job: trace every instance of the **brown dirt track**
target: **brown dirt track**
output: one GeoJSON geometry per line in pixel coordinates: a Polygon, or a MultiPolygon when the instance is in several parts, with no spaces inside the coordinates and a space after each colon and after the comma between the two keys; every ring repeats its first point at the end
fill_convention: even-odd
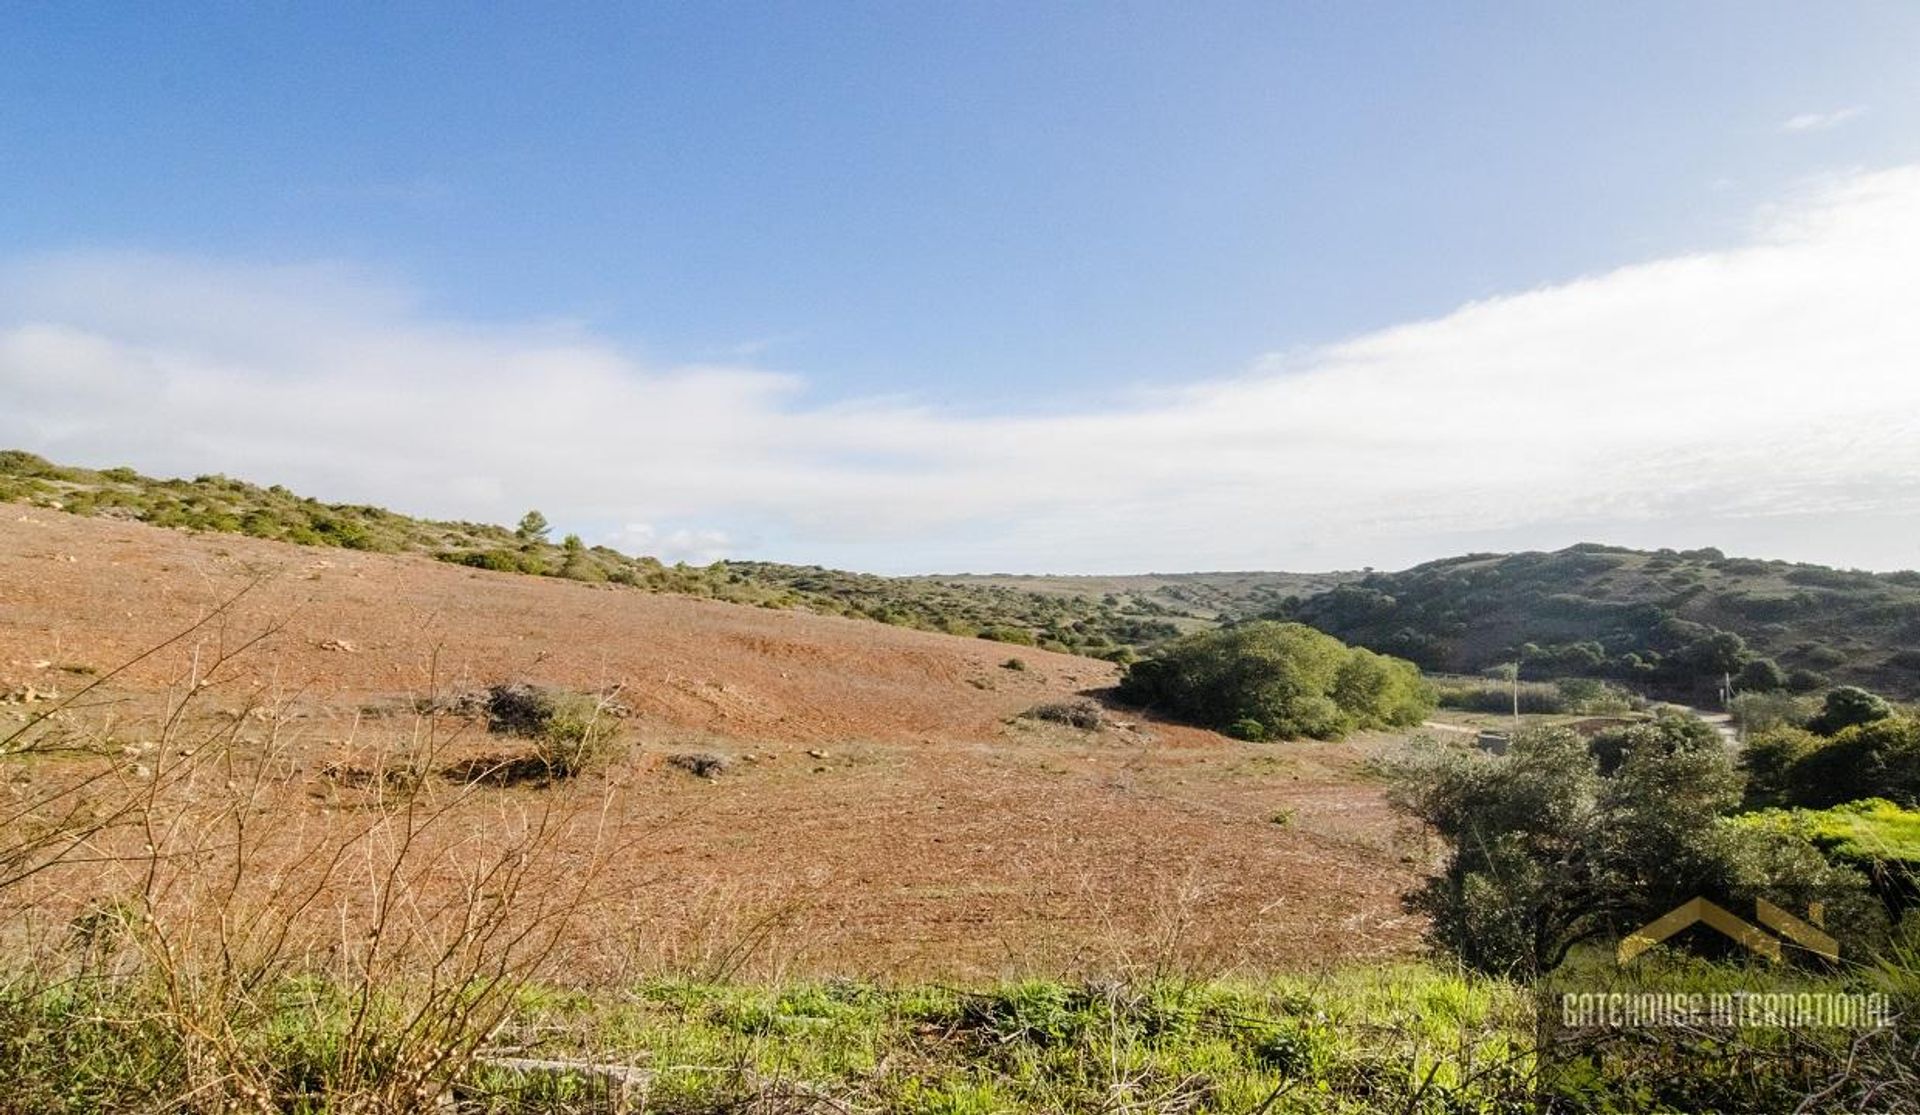
{"type": "MultiPolygon", "coordinates": [[[[209,713],[234,712],[262,696],[286,703],[295,762],[278,807],[319,825],[347,815],[322,771],[404,732],[408,699],[514,679],[591,689],[620,685],[635,756],[607,775],[558,788],[486,791],[498,795],[614,795],[623,853],[596,881],[606,900],[574,952],[583,971],[713,967],[737,950],[750,970],[902,977],[1108,970],[1147,963],[1197,970],[1296,968],[1408,952],[1420,927],[1398,907],[1422,847],[1396,824],[1361,764],[1387,742],[1252,745],[1115,711],[1116,724],[1093,734],[1013,719],[1034,703],[1112,685],[1114,670],[1098,661],[882,625],[447,566],[427,559],[301,548],[234,536],[202,536],[0,505],[0,694],[28,686],[69,691],[86,679],[66,666],[108,670],[178,633],[248,585],[254,585],[218,626],[134,666],[104,687],[129,710],[151,709],[222,636],[230,644],[278,626],[210,696],[209,713]],[[718,779],[697,779],[663,763],[681,750],[718,752],[736,760],[718,779]],[[1011,654],[1030,664],[1024,673],[1001,668],[1011,654]]],[[[495,745],[470,727],[471,747],[495,745]]]]}

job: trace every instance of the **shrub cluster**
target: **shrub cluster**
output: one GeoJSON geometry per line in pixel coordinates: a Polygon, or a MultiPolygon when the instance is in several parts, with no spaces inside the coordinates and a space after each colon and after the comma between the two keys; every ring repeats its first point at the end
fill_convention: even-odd
{"type": "Polygon", "coordinates": [[[1524,714],[1556,714],[1613,715],[1629,711],[1645,702],[1626,689],[1600,679],[1573,677],[1550,681],[1520,681],[1517,686],[1513,682],[1490,679],[1446,679],[1433,682],[1439,707],[1468,711],[1505,714],[1513,711],[1517,692],[1519,711],[1524,714]]]}
{"type": "Polygon", "coordinates": [[[1249,739],[1340,738],[1355,730],[1417,724],[1434,708],[1433,692],[1411,663],[1355,648],[1303,624],[1260,621],[1182,637],[1128,670],[1119,689],[1122,700],[1249,739]]]}
{"type": "Polygon", "coordinates": [[[1790,805],[1817,809],[1879,797],[1908,808],[1920,806],[1920,719],[1899,712],[1881,697],[1850,685],[1830,691],[1816,713],[1786,712],[1763,723],[1752,717],[1742,724],[1749,732],[1740,762],[1748,777],[1747,802],[1754,807],[1790,805]]]}
{"type": "Polygon", "coordinates": [[[1393,800],[1399,808],[1429,824],[1452,847],[1446,866],[1410,898],[1412,907],[1428,915],[1433,943],[1477,970],[1532,977],[1556,969],[1583,942],[1617,938],[1695,897],[1749,910],[1760,896],[1790,909],[1823,902],[1829,923],[1850,948],[1869,948],[1885,938],[1887,917],[1859,872],[1830,862],[1806,836],[1785,829],[1738,824],[1731,815],[1741,802],[1739,771],[1719,739],[1668,721],[1621,736],[1612,770],[1605,769],[1589,743],[1565,728],[1535,728],[1516,733],[1507,755],[1494,757],[1448,749],[1397,770],[1393,800]]]}
{"type": "Polygon", "coordinates": [[[525,685],[497,685],[488,690],[486,709],[488,731],[529,739],[535,747],[535,756],[551,779],[571,778],[613,760],[620,728],[606,701],[590,695],[525,685]]]}

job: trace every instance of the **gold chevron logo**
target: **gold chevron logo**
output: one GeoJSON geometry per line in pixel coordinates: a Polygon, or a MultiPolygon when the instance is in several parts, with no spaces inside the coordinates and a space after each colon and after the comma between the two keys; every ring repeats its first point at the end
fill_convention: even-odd
{"type": "Polygon", "coordinates": [[[1623,938],[1617,947],[1617,963],[1625,965],[1656,944],[1695,924],[1705,924],[1754,952],[1774,961],[1782,960],[1782,938],[1829,960],[1838,960],[1839,942],[1818,926],[1823,922],[1823,907],[1817,902],[1809,907],[1810,923],[1763,899],[1756,899],[1756,919],[1774,933],[1769,933],[1704,898],[1696,897],[1623,938]]]}

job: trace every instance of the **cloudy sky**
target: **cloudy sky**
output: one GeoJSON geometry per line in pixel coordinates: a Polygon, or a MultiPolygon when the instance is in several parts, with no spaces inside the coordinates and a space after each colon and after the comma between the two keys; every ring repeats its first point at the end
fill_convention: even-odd
{"type": "Polygon", "coordinates": [[[428,5],[394,11],[12,10],[0,15],[0,441],[67,462],[187,475],[214,471],[432,516],[510,521],[530,506],[591,539],[674,558],[763,557],[883,571],[1395,567],[1455,552],[1596,542],[1691,546],[1872,568],[1920,567],[1920,66],[1920,9],[1866,5],[1304,9],[1033,6],[501,10],[483,22],[428,5]]]}

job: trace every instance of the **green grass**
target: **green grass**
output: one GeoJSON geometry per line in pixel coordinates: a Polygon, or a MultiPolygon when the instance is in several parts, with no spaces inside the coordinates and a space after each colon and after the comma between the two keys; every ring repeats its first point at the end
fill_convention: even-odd
{"type": "MultiPolygon", "coordinates": [[[[609,1077],[586,1071],[514,1068],[490,1057],[638,1070],[646,1075],[647,1111],[666,1113],[804,1110],[880,1111],[931,1115],[1094,1112],[1499,1113],[1538,1110],[1544,1078],[1570,1111],[1769,1110],[1845,1067],[1848,1036],[1763,1033],[1715,1037],[1624,1035],[1626,1041],[1536,1064],[1542,998],[1518,984],[1412,963],[1321,974],[1128,985],[1037,980],[968,987],[830,981],[761,986],[660,979],[613,991],[523,986],[476,1062],[451,1072],[462,1113],[619,1111],[609,1077]]],[[[390,1034],[352,1041],[352,1004],[315,981],[282,984],[200,1030],[226,1039],[224,1051],[177,1024],[158,989],[124,981],[78,982],[37,990],[0,980],[0,1111],[69,1115],[148,1110],[267,1110],[313,1113],[368,1109],[364,1097],[421,1051],[390,1034]],[[176,1102],[194,1086],[204,1090],[195,1103],[176,1102]]],[[[1672,954],[1603,977],[1606,989],[1704,992],[1741,988],[1808,990],[1886,988],[1885,980],[1712,963],[1672,954]]],[[[406,1018],[403,995],[374,1005],[382,1027],[406,1018]]]]}
{"type": "Polygon", "coordinates": [[[1903,809],[1889,801],[1875,798],[1823,809],[1767,809],[1737,816],[1736,823],[1780,829],[1805,836],[1834,862],[1858,870],[1887,905],[1890,914],[1915,926],[1914,946],[1920,949],[1920,811],[1903,809]]]}
{"type": "MultiPolygon", "coordinates": [[[[1127,986],[1030,981],[974,989],[831,982],[772,987],[657,981],[611,995],[526,987],[492,1046],[517,1057],[637,1066],[650,1072],[649,1111],[744,1110],[756,1097],[809,1091],[858,1109],[925,1113],[1103,1111],[1126,1103],[1147,1111],[1247,1112],[1272,1099],[1271,1112],[1461,1111],[1504,1110],[1526,1077],[1531,1003],[1515,986],[1415,965],[1315,977],[1127,986]],[[1505,1066],[1479,1076],[1467,1066],[1505,1066]]],[[[40,994],[0,991],[0,1111],[101,1112],[156,1107],[185,1084],[190,1047],[147,993],[130,986],[78,985],[40,994]]],[[[279,1110],[330,1111],[328,1096],[352,1092],[338,1059],[350,1011],[311,985],[287,987],[238,1023],[238,1046],[253,1063],[232,1076],[265,1082],[279,1110]]],[[[479,1111],[582,1111],[605,1082],[481,1065],[464,1075],[461,1088],[479,1111]]],[[[377,1057],[361,1071],[382,1071],[377,1057]]]]}
{"type": "Polygon", "coordinates": [[[1886,800],[1877,798],[1854,802],[1822,810],[1794,809],[1790,810],[1772,809],[1744,815],[1739,820],[1745,824],[1783,828],[1803,834],[1835,859],[1857,865],[1898,864],[1916,876],[1920,876],[1920,811],[1904,809],[1886,800]]]}
{"type": "Polygon", "coordinates": [[[1920,865],[1920,811],[1903,809],[1882,799],[1871,799],[1806,814],[1813,838],[1846,855],[1904,860],[1920,865]]]}

